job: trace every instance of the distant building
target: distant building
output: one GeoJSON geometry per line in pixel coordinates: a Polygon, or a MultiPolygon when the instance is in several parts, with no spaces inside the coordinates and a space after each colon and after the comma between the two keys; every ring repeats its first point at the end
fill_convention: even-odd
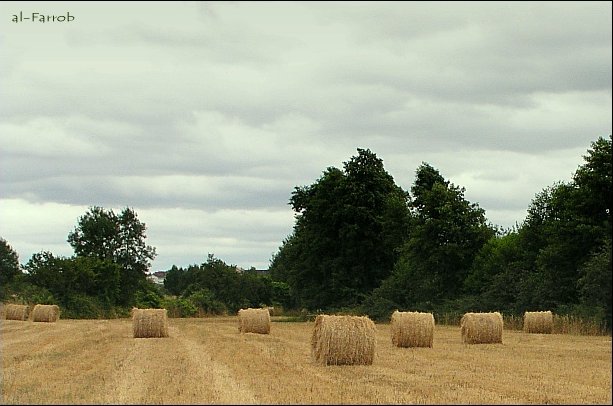
{"type": "Polygon", "coordinates": [[[166,271],[157,271],[147,275],[147,278],[154,283],[159,284],[163,284],[166,276],[166,271]]]}
{"type": "Polygon", "coordinates": [[[236,267],[236,271],[239,273],[254,273],[260,276],[269,275],[269,270],[267,269],[254,269],[256,268],[252,267],[249,269],[245,269],[240,267],[236,267]]]}

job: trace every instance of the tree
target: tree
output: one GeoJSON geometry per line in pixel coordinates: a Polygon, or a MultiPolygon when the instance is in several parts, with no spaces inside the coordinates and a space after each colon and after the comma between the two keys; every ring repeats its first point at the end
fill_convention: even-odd
{"type": "Polygon", "coordinates": [[[475,257],[485,243],[495,235],[495,230],[487,224],[484,212],[477,204],[468,202],[464,197],[465,190],[446,181],[440,173],[428,163],[423,163],[417,168],[409,206],[412,212],[408,238],[400,249],[400,256],[391,275],[374,294],[380,298],[370,300],[374,303],[385,303],[403,308],[419,308],[425,310],[431,309],[435,304],[456,298],[462,293],[462,287],[475,257]]]}
{"type": "Polygon", "coordinates": [[[185,272],[182,268],[178,268],[177,266],[173,265],[166,273],[163,284],[168,293],[178,296],[182,293],[186,286],[184,279],[185,272]]]}
{"type": "Polygon", "coordinates": [[[519,279],[525,266],[524,257],[519,240],[519,234],[515,229],[500,235],[496,235],[484,244],[475,257],[467,277],[464,282],[465,293],[475,298],[473,307],[475,311],[489,311],[496,309],[516,310],[517,297],[519,286],[519,279]]]}
{"type": "Polygon", "coordinates": [[[412,200],[410,205],[414,213],[410,236],[403,249],[405,260],[410,263],[409,267],[418,275],[432,281],[431,286],[425,288],[425,292],[430,291],[430,297],[451,299],[458,295],[475,257],[483,245],[495,235],[495,230],[487,224],[484,210],[479,207],[477,203],[471,203],[464,198],[465,189],[444,180],[438,171],[425,162],[417,170],[415,184],[412,188],[412,200]]]}
{"type": "Polygon", "coordinates": [[[18,255],[12,247],[4,238],[0,237],[0,287],[3,287],[7,284],[13,280],[13,278],[21,273],[21,269],[19,263],[18,255]]]}
{"type": "Polygon", "coordinates": [[[94,206],[83,216],[79,218],[78,224],[68,236],[68,241],[78,257],[93,257],[103,260],[109,260],[122,267],[120,301],[124,305],[132,305],[135,299],[134,294],[146,283],[146,273],[150,266],[150,261],[156,257],[156,249],[145,244],[146,234],[146,225],[139,220],[135,211],[129,208],[125,208],[118,217],[112,210],[106,210],[100,207],[94,206]]]}
{"type": "Polygon", "coordinates": [[[579,292],[582,303],[597,309],[601,309],[604,314],[605,327],[610,331],[612,326],[612,281],[613,277],[611,256],[612,248],[611,240],[609,237],[600,249],[593,253],[590,258],[582,266],[580,270],[580,277],[578,281],[579,292]]]}
{"type": "Polygon", "coordinates": [[[600,137],[592,143],[587,155],[583,156],[585,163],[577,169],[573,177],[573,181],[580,193],[580,198],[578,202],[577,210],[582,216],[590,219],[593,224],[608,225],[610,234],[610,228],[612,224],[611,217],[611,207],[613,190],[612,186],[613,182],[612,155],[612,138],[610,134],[608,140],[600,137]]]}
{"type": "Polygon", "coordinates": [[[77,256],[92,256],[104,260],[116,260],[118,250],[121,243],[119,240],[120,228],[118,218],[112,210],[105,210],[103,207],[93,206],[82,216],[78,219],[78,225],[73,231],[69,233],[67,241],[73,247],[74,251],[77,256]]]}
{"type": "Polygon", "coordinates": [[[390,274],[397,257],[396,248],[401,245],[406,234],[409,213],[407,205],[407,195],[384,169],[382,160],[369,150],[358,148],[358,155],[344,163],[344,171],[330,166],[314,184],[295,188],[290,199],[296,220],[293,231],[273,258],[270,267],[273,278],[287,283],[300,306],[312,308],[351,306],[358,304],[390,274]]]}
{"type": "MultiPolygon", "coordinates": [[[[70,307],[75,304],[75,298],[79,298],[78,302],[83,303],[90,299],[95,298],[96,306],[102,306],[108,308],[117,304],[121,289],[120,266],[109,260],[104,260],[94,257],[76,257],[68,258],[55,256],[50,252],[45,251],[34,254],[25,266],[30,282],[34,285],[48,290],[59,303],[65,307],[70,307]]],[[[75,315],[79,314],[78,309],[71,309],[75,315]]]]}
{"type": "Polygon", "coordinates": [[[611,187],[612,173],[611,158],[612,154],[611,141],[601,137],[593,143],[584,158],[585,163],[579,167],[569,183],[558,182],[539,193],[532,202],[528,210],[528,215],[520,230],[520,237],[528,266],[521,277],[521,285],[518,295],[518,303],[525,308],[530,307],[553,308],[578,304],[581,300],[578,282],[581,276],[580,270],[590,258],[590,254],[604,245],[606,240],[611,238],[611,187]]]}

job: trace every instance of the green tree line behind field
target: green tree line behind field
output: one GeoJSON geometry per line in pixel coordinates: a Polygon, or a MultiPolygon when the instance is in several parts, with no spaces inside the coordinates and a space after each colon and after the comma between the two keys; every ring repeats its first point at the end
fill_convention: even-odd
{"type": "Polygon", "coordinates": [[[146,228],[133,209],[126,208],[118,214],[100,207],[90,207],[66,238],[75,251],[72,257],[58,257],[46,251],[35,254],[23,266],[8,241],[0,238],[0,297],[3,301],[60,304],[64,317],[91,318],[127,315],[131,307],[166,307],[173,316],[186,317],[213,314],[234,314],[243,307],[275,306],[312,311],[337,311],[365,314],[377,320],[388,320],[393,311],[428,311],[437,314],[460,314],[467,311],[497,311],[519,316],[525,311],[546,310],[591,320],[610,331],[612,309],[611,232],[612,146],[611,136],[592,142],[569,183],[556,181],[535,195],[528,208],[526,218],[508,230],[490,223],[479,204],[465,199],[465,189],[448,181],[431,163],[421,162],[409,191],[401,188],[384,168],[383,161],[368,149],[357,149],[357,154],[344,163],[343,168],[328,167],[312,185],[294,187],[288,201],[295,213],[294,227],[271,258],[268,275],[262,276],[253,269],[241,271],[210,254],[204,263],[168,269],[163,287],[151,283],[146,276],[157,251],[146,243],[146,228]]]}
{"type": "Polygon", "coordinates": [[[382,160],[369,150],[358,149],[358,154],[345,163],[343,170],[329,167],[312,185],[295,188],[290,199],[296,218],[293,230],[272,258],[270,269],[273,279],[288,283],[294,307],[360,312],[379,320],[388,320],[393,311],[428,311],[437,314],[462,313],[468,311],[499,311],[512,315],[522,315],[524,311],[549,310],[594,321],[611,331],[611,224],[612,152],[610,136],[593,141],[570,182],[557,182],[536,194],[529,207],[527,217],[512,229],[504,230],[488,222],[483,209],[465,198],[465,189],[450,182],[431,164],[424,162],[417,168],[411,191],[402,191],[384,169],[382,160]]]}

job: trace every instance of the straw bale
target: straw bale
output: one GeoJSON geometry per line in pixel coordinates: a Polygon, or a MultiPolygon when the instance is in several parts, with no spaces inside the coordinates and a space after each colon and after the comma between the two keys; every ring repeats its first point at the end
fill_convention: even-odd
{"type": "Polygon", "coordinates": [[[36,304],[32,310],[31,316],[33,322],[57,322],[60,317],[60,309],[58,305],[50,305],[36,304]]]}
{"type": "Polygon", "coordinates": [[[553,315],[551,311],[538,311],[534,312],[524,312],[523,331],[527,333],[536,333],[551,334],[553,330],[553,315]]]}
{"type": "Polygon", "coordinates": [[[13,304],[5,304],[4,307],[4,318],[8,320],[17,320],[24,321],[28,320],[29,312],[29,305],[13,304]]]}
{"type": "Polygon", "coordinates": [[[494,312],[490,313],[465,313],[461,319],[461,330],[462,340],[464,343],[473,344],[502,343],[503,327],[503,320],[502,315],[498,312],[494,312]]]}
{"type": "Polygon", "coordinates": [[[390,324],[391,330],[392,343],[398,347],[432,347],[433,343],[434,329],[435,323],[433,313],[411,312],[400,312],[396,310],[392,315],[390,324]]]}
{"type": "Polygon", "coordinates": [[[366,316],[348,316],[326,315],[321,314],[316,317],[314,329],[311,338],[311,354],[316,362],[325,365],[371,365],[374,360],[376,340],[376,328],[374,322],[366,316]]]}
{"type": "Polygon", "coordinates": [[[167,311],[166,309],[143,309],[133,308],[131,311],[132,315],[133,333],[133,338],[160,338],[169,336],[168,332],[167,311]]]}
{"type": "Polygon", "coordinates": [[[271,327],[271,321],[269,309],[265,308],[248,308],[246,309],[240,309],[238,313],[238,320],[239,324],[238,328],[240,333],[250,333],[269,334],[271,327]]]}

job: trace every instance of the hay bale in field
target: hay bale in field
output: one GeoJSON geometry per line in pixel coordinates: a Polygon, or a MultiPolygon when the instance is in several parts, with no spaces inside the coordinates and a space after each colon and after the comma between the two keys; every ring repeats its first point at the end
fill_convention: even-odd
{"type": "Polygon", "coordinates": [[[538,311],[534,312],[524,312],[523,331],[527,333],[536,333],[551,334],[553,330],[553,313],[550,311],[538,311]]]}
{"type": "Polygon", "coordinates": [[[59,320],[60,314],[60,309],[58,305],[48,305],[36,304],[32,310],[31,317],[33,322],[55,322],[59,320]]]}
{"type": "Polygon", "coordinates": [[[376,328],[374,322],[366,316],[348,316],[326,315],[321,314],[316,316],[314,329],[311,338],[311,353],[315,361],[324,365],[371,365],[374,361],[376,338],[376,328]]]}
{"type": "Polygon", "coordinates": [[[24,321],[28,320],[29,312],[29,305],[13,304],[5,304],[4,307],[4,318],[7,320],[17,320],[24,321]]]}
{"type": "Polygon", "coordinates": [[[433,343],[434,329],[435,323],[433,313],[411,312],[400,312],[396,310],[392,315],[390,324],[391,330],[392,343],[398,347],[432,347],[433,343]]]}
{"type": "Polygon", "coordinates": [[[271,327],[270,311],[266,308],[248,308],[246,309],[240,309],[238,312],[239,332],[244,333],[250,333],[269,334],[271,327]]]}
{"type": "Polygon", "coordinates": [[[473,344],[502,343],[503,327],[503,320],[502,315],[498,312],[493,312],[489,313],[465,313],[460,322],[461,328],[462,342],[469,344],[473,344]]]}
{"type": "Polygon", "coordinates": [[[168,332],[167,313],[167,309],[143,309],[133,308],[131,311],[132,315],[133,331],[133,338],[160,338],[169,336],[168,332]]]}

